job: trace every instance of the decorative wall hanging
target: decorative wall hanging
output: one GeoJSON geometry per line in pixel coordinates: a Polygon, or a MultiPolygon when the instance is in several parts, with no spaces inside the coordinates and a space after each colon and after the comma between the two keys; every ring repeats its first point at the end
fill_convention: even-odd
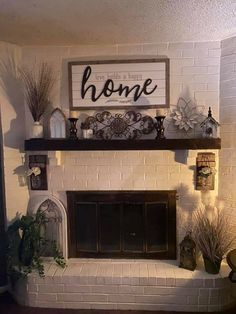
{"type": "MultiPolygon", "coordinates": [[[[39,206],[38,210],[45,214],[45,224],[43,229],[42,232],[45,238],[50,241],[55,241],[55,242],[60,250],[61,248],[60,241],[59,241],[61,236],[60,233],[60,229],[62,222],[62,218],[59,211],[57,206],[52,200],[48,199],[47,199],[39,206]]],[[[43,256],[52,256],[52,250],[51,246],[46,243],[43,256]]]]}
{"type": "Polygon", "coordinates": [[[66,138],[66,118],[63,112],[58,108],[57,108],[52,111],[49,123],[50,123],[50,138],[66,138]]]}
{"type": "Polygon", "coordinates": [[[196,174],[196,189],[199,190],[214,190],[215,172],[216,172],[215,167],[215,154],[213,153],[198,153],[197,157],[196,174]]]}
{"type": "Polygon", "coordinates": [[[161,59],[118,60],[68,62],[69,82],[69,92],[70,108],[87,109],[116,108],[124,108],[131,107],[146,108],[169,107],[169,58],[161,59]]]}
{"type": "Polygon", "coordinates": [[[202,122],[200,126],[202,127],[203,133],[203,137],[208,138],[217,138],[217,129],[220,124],[212,117],[211,107],[209,107],[208,113],[208,117],[202,122]]]}
{"type": "Polygon", "coordinates": [[[195,128],[196,125],[200,123],[201,120],[202,122],[202,116],[198,111],[196,106],[192,104],[191,100],[187,101],[183,98],[181,96],[178,101],[176,109],[173,109],[172,114],[171,112],[170,116],[173,120],[174,124],[179,130],[183,130],[187,132],[195,128]]]}
{"type": "Polygon", "coordinates": [[[134,111],[130,111],[123,114],[117,113],[113,115],[109,111],[105,111],[101,113],[97,113],[94,117],[92,116],[87,117],[83,124],[89,126],[89,128],[93,130],[95,137],[99,139],[104,139],[108,140],[113,138],[128,139],[136,139],[140,137],[145,134],[150,134],[154,129],[154,122],[152,117],[148,116],[142,116],[142,114],[134,111]]]}
{"type": "Polygon", "coordinates": [[[28,174],[30,177],[30,186],[31,190],[46,190],[48,189],[47,184],[47,173],[46,169],[47,159],[47,155],[30,155],[29,158],[29,169],[28,174]]]}

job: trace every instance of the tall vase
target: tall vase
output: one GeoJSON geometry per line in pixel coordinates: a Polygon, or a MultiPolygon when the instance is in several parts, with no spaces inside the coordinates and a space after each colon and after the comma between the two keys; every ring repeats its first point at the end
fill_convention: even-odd
{"type": "Polygon", "coordinates": [[[43,126],[39,121],[35,121],[32,126],[32,131],[31,138],[43,138],[43,126]]]}
{"type": "Polygon", "coordinates": [[[214,262],[208,259],[207,257],[203,256],[204,264],[206,272],[212,274],[218,274],[220,270],[221,264],[222,259],[221,261],[221,259],[214,262]]]}

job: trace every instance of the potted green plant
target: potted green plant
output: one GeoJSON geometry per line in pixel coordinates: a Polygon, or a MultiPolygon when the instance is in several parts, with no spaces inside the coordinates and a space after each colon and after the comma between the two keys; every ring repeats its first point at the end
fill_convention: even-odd
{"type": "Polygon", "coordinates": [[[8,265],[7,269],[8,275],[13,285],[19,279],[26,276],[34,270],[38,271],[40,276],[44,276],[44,269],[42,257],[49,249],[56,263],[61,267],[65,267],[65,261],[63,256],[55,242],[45,238],[44,232],[47,221],[47,219],[44,212],[38,210],[36,215],[24,215],[20,218],[16,219],[14,223],[8,227],[7,234],[8,241],[7,258],[8,265]]]}
{"type": "Polygon", "coordinates": [[[55,80],[53,71],[51,67],[46,63],[42,63],[39,67],[37,71],[33,71],[26,68],[21,68],[20,71],[21,77],[23,81],[25,94],[26,102],[31,113],[32,117],[34,121],[31,137],[38,138],[43,137],[43,128],[40,122],[41,119],[44,114],[49,106],[50,102],[50,97],[51,93],[55,80]]]}
{"type": "Polygon", "coordinates": [[[194,232],[194,238],[197,245],[203,257],[205,269],[208,273],[215,274],[219,273],[222,259],[224,258],[228,251],[232,248],[233,242],[235,238],[233,234],[231,226],[228,218],[225,214],[223,210],[216,209],[214,214],[211,218],[207,216],[206,212],[199,210],[195,213],[194,218],[194,225],[195,223],[194,232]]]}

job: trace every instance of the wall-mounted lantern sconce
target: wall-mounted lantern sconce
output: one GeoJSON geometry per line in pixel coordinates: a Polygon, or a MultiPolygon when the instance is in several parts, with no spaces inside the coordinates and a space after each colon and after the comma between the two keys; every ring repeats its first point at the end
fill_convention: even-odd
{"type": "Polygon", "coordinates": [[[30,155],[29,158],[29,170],[27,175],[30,177],[30,186],[31,190],[46,190],[48,189],[47,180],[47,171],[46,167],[47,163],[47,155],[30,155]]]}
{"type": "Polygon", "coordinates": [[[215,154],[213,153],[198,153],[196,163],[196,189],[199,190],[214,190],[215,180],[215,171],[216,173],[215,166],[215,154]]]}

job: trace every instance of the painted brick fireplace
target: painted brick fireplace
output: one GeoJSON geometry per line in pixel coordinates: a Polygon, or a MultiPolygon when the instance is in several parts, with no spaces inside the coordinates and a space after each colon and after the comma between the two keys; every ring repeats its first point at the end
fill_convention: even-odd
{"type": "MultiPolygon", "coordinates": [[[[19,303],[32,306],[64,308],[97,309],[120,309],[198,311],[219,311],[231,305],[233,301],[231,294],[231,285],[228,279],[229,268],[224,262],[219,275],[209,275],[203,269],[202,263],[198,261],[198,268],[193,272],[178,267],[178,258],[173,260],[167,260],[168,257],[161,256],[150,259],[137,259],[134,255],[115,258],[111,254],[107,256],[96,256],[92,254],[89,258],[77,251],[78,246],[74,232],[79,238],[78,228],[70,229],[82,213],[78,214],[76,205],[88,202],[97,208],[97,203],[104,203],[106,194],[106,205],[115,202],[124,210],[124,204],[133,199],[133,195],[137,195],[138,201],[152,201],[146,195],[160,195],[154,200],[159,203],[163,203],[169,198],[176,212],[173,219],[174,225],[170,225],[176,235],[176,243],[179,244],[185,233],[187,227],[191,227],[191,219],[193,211],[202,203],[213,202],[208,193],[203,193],[195,190],[195,175],[194,170],[198,151],[187,151],[98,151],[62,152],[61,163],[58,163],[57,153],[48,151],[48,183],[49,191],[44,192],[32,191],[30,207],[35,212],[43,202],[48,199],[55,203],[59,210],[61,221],[58,232],[59,244],[65,256],[69,257],[66,269],[61,269],[49,261],[45,261],[45,278],[40,278],[35,274],[30,275],[25,285],[21,284],[15,295],[19,303]],[[176,192],[179,198],[176,202],[176,192]]],[[[137,232],[130,228],[129,235],[137,232]]],[[[218,156],[217,150],[209,150],[218,156]]],[[[142,203],[142,214],[145,207],[142,203]]],[[[178,245],[174,248],[178,250],[178,245]]]]}
{"type": "MultiPolygon", "coordinates": [[[[200,262],[197,270],[192,272],[178,268],[178,260],[142,260],[69,258],[67,269],[60,269],[50,262],[46,262],[46,275],[44,279],[31,274],[25,286],[21,285],[17,295],[20,302],[32,306],[67,308],[83,308],[165,310],[194,311],[217,311],[231,304],[231,287],[227,277],[229,270],[224,264],[221,273],[213,276],[205,273],[200,262]]],[[[191,222],[192,213],[200,206],[212,204],[218,193],[218,150],[185,150],[137,151],[72,151],[62,152],[60,163],[56,152],[48,152],[48,191],[30,191],[30,201],[29,208],[37,208],[47,198],[54,200],[59,207],[62,205],[62,225],[59,242],[65,256],[68,257],[67,224],[67,215],[68,205],[66,191],[149,191],[176,190],[178,197],[176,204],[176,236],[177,248],[191,222]],[[195,176],[196,158],[198,152],[211,152],[216,154],[216,173],[215,190],[208,194],[195,190],[195,176]]],[[[214,117],[218,120],[219,104],[220,42],[173,43],[129,45],[116,45],[104,47],[22,47],[22,63],[27,65],[40,60],[46,60],[53,63],[61,77],[56,86],[54,105],[60,106],[68,117],[69,111],[68,107],[66,60],[90,55],[93,60],[95,55],[110,56],[146,54],[164,55],[170,58],[170,103],[175,106],[180,96],[193,100],[200,109],[206,112],[207,107],[212,106],[214,117]]],[[[28,190],[19,189],[15,177],[6,177],[7,199],[9,220],[15,216],[20,204],[25,208],[28,200],[28,190]],[[11,198],[12,185],[18,192],[15,198],[11,198]]],[[[5,150],[6,169],[15,169],[21,161],[18,151],[16,157],[8,147],[5,150]]],[[[180,138],[189,136],[166,125],[166,134],[168,138],[180,138]]],[[[148,114],[155,117],[155,111],[149,110],[148,114]]],[[[4,122],[4,128],[8,131],[8,125],[4,122]]],[[[85,119],[82,113],[81,120],[85,119]]]]}

